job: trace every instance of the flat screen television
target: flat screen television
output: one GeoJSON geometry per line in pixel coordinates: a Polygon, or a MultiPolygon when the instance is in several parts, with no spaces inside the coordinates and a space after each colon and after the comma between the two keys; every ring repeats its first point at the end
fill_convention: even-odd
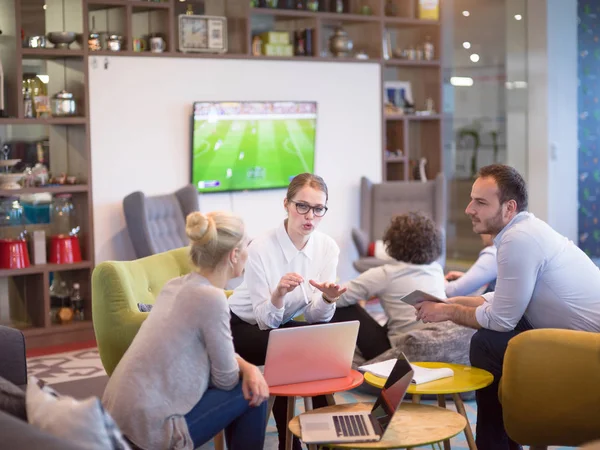
{"type": "Polygon", "coordinates": [[[220,192],[263,189],[286,188],[293,177],[304,172],[313,172],[314,167],[317,109],[317,102],[279,102],[195,102],[193,107],[191,179],[199,192],[220,192]]]}

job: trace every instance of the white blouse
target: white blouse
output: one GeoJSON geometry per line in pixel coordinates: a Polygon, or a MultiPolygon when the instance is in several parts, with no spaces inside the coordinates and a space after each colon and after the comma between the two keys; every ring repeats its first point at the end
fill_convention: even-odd
{"type": "Polygon", "coordinates": [[[260,329],[276,328],[303,313],[308,323],[329,322],[335,311],[335,305],[323,301],[321,292],[308,283],[311,279],[320,282],[335,282],[340,249],[332,238],[318,231],[314,231],[303,249],[299,251],[293,244],[282,222],[279,227],[252,241],[248,249],[248,256],[242,284],[237,288],[229,299],[230,310],[243,320],[251,324],[257,324],[260,329]],[[294,271],[304,278],[303,286],[306,298],[301,285],[284,296],[284,305],[280,310],[271,303],[271,296],[283,275],[294,271]]]}

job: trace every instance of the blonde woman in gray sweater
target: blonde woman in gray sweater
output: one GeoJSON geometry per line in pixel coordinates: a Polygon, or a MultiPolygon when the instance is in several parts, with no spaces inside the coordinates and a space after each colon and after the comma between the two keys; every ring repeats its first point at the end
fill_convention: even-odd
{"type": "Polygon", "coordinates": [[[191,242],[190,257],[193,267],[192,273],[168,282],[157,298],[154,307],[111,377],[103,397],[103,403],[129,440],[143,450],[192,449],[202,445],[224,428],[229,450],[263,448],[266,424],[266,400],[269,395],[268,387],[259,369],[238,356],[234,351],[230,325],[230,314],[224,290],[227,281],[242,274],[246,262],[248,241],[241,218],[226,212],[201,213],[196,211],[187,217],[186,232],[191,242]]]}

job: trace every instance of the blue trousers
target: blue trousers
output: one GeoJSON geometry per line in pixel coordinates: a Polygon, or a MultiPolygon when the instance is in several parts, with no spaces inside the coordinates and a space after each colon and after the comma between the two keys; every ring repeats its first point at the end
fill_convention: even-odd
{"type": "Polygon", "coordinates": [[[229,450],[239,450],[262,449],[264,445],[266,424],[266,413],[267,405],[266,401],[257,407],[252,407],[244,397],[240,382],[233,390],[227,391],[209,387],[200,400],[185,417],[195,448],[200,446],[214,437],[219,432],[225,428],[225,438],[229,450]]]}

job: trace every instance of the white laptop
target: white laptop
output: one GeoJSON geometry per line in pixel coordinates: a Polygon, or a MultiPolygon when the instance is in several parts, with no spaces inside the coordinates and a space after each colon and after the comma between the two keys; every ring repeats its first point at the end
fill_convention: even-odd
{"type": "Polygon", "coordinates": [[[413,377],[413,369],[403,353],[397,360],[384,387],[370,412],[325,413],[303,414],[299,416],[302,439],[306,444],[362,442],[378,441],[382,439],[395,413],[399,408],[413,377]]]}
{"type": "Polygon", "coordinates": [[[290,328],[275,329],[270,332],[267,349],[264,371],[264,376],[269,386],[273,386],[344,377],[349,375],[358,335],[359,321],[344,322],[314,325],[290,328]]]}

